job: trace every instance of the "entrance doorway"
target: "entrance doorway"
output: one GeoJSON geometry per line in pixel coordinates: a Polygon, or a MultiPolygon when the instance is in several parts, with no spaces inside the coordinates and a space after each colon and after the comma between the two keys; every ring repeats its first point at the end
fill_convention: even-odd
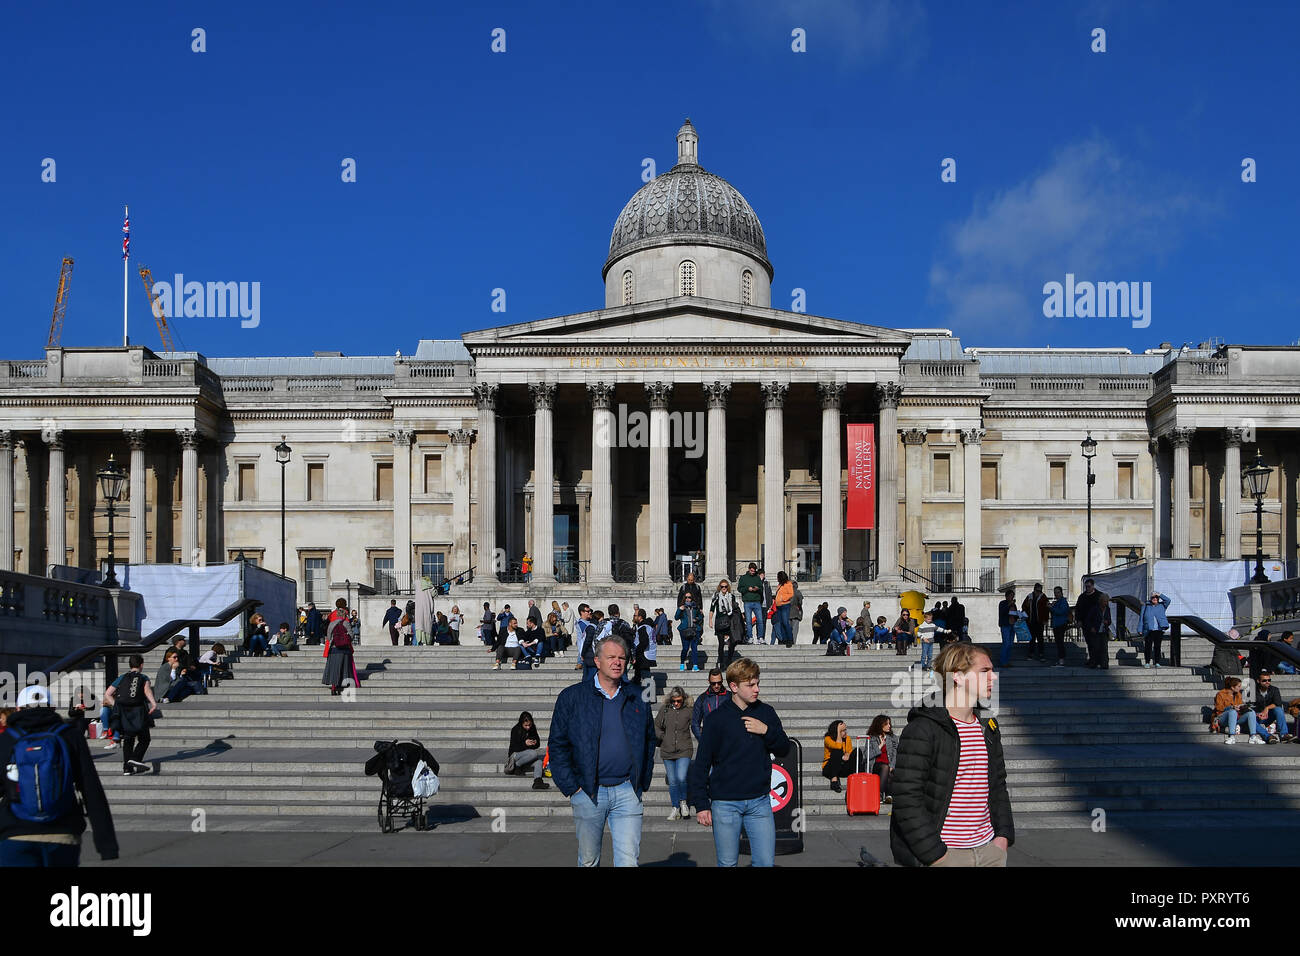
{"type": "Polygon", "coordinates": [[[561,583],[582,581],[579,562],[579,526],[576,506],[557,506],[553,514],[553,550],[557,579],[561,583]]]}
{"type": "Polygon", "coordinates": [[[700,557],[704,549],[705,533],[705,516],[698,514],[679,514],[670,516],[670,552],[669,556],[671,573],[674,581],[684,581],[689,572],[696,571],[697,582],[704,571],[700,566],[700,557]]]}
{"type": "Polygon", "coordinates": [[[797,509],[797,523],[796,538],[798,553],[798,561],[793,569],[798,581],[816,581],[820,578],[822,527],[820,504],[798,504],[797,509]]]}

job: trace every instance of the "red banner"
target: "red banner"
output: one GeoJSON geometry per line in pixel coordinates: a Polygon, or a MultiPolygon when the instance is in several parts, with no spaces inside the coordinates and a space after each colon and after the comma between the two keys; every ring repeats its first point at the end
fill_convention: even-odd
{"type": "Polygon", "coordinates": [[[876,486],[874,424],[851,424],[847,426],[848,444],[848,476],[846,529],[873,529],[875,522],[875,500],[876,486]]]}

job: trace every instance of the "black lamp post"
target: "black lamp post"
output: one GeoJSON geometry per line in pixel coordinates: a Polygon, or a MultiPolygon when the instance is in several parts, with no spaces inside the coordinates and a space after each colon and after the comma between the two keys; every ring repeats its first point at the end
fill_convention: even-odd
{"type": "Polygon", "coordinates": [[[96,474],[100,484],[101,492],[106,500],[108,512],[108,573],[102,582],[105,587],[115,588],[120,586],[115,573],[113,521],[115,503],[120,500],[126,479],[125,473],[110,454],[110,459],[103,469],[96,474]]]}
{"type": "Polygon", "coordinates": [[[281,467],[281,570],[282,576],[287,576],[285,556],[285,477],[286,467],[291,457],[291,447],[286,444],[284,434],[281,443],[275,447],[276,460],[281,467]]]}
{"type": "Polygon", "coordinates": [[[1092,486],[1095,482],[1095,476],[1091,467],[1091,462],[1096,454],[1097,442],[1090,437],[1090,430],[1081,444],[1082,454],[1085,459],[1087,470],[1087,509],[1086,530],[1087,576],[1092,576],[1092,537],[1091,530],[1092,524],[1091,501],[1092,486]]]}
{"type": "Polygon", "coordinates": [[[1257,584],[1269,583],[1263,568],[1262,537],[1262,503],[1266,493],[1272,469],[1263,462],[1262,455],[1257,449],[1256,458],[1253,464],[1243,471],[1243,480],[1251,496],[1255,498],[1257,526],[1256,533],[1256,564],[1255,571],[1250,583],[1257,584]]]}
{"type": "Polygon", "coordinates": [[[1131,546],[1130,551],[1126,557],[1127,564],[1134,564],[1141,560],[1139,555],[1137,554],[1135,546],[1131,546]]]}

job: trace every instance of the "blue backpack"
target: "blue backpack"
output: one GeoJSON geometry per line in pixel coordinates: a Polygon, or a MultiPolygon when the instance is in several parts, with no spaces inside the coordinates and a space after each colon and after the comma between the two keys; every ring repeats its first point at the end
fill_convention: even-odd
{"type": "Polygon", "coordinates": [[[72,771],[72,758],[66,742],[59,733],[61,726],[29,735],[22,735],[16,728],[8,727],[6,733],[15,740],[5,783],[6,798],[11,812],[20,820],[35,823],[50,823],[73,812],[78,806],[72,771]]]}

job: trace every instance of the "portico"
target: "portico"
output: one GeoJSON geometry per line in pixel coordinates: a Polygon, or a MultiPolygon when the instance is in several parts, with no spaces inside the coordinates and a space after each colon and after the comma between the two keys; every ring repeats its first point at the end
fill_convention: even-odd
{"type": "MultiPolygon", "coordinates": [[[[477,477],[477,488],[494,488],[495,502],[480,508],[476,540],[506,554],[507,568],[527,552],[535,558],[533,581],[666,586],[692,568],[711,579],[736,576],[737,565],[761,559],[769,569],[814,574],[831,583],[863,578],[874,560],[877,534],[844,532],[844,423],[875,422],[879,435],[887,435],[879,394],[895,407],[901,357],[911,340],[904,332],[684,295],[677,298],[468,333],[464,336],[480,388],[498,396],[493,425],[478,432],[495,434],[497,449],[480,449],[479,466],[499,460],[503,467],[477,477]]],[[[876,513],[884,515],[898,486],[882,472],[876,513]]]]}

